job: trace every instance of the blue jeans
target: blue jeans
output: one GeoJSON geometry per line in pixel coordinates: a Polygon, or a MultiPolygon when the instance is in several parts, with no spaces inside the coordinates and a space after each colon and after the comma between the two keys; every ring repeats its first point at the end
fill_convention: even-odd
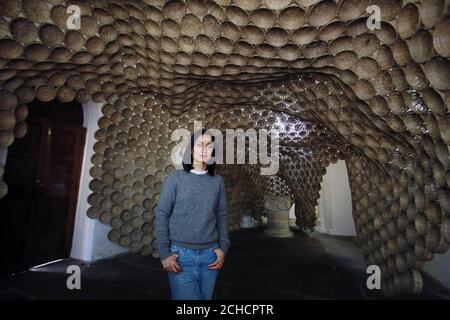
{"type": "Polygon", "coordinates": [[[208,269],[208,265],[214,262],[217,258],[214,249],[219,248],[218,244],[206,249],[191,249],[177,246],[172,244],[170,247],[170,251],[177,254],[177,262],[183,271],[176,273],[170,272],[168,273],[172,299],[175,300],[210,300],[212,297],[218,272],[217,270],[208,269]]]}

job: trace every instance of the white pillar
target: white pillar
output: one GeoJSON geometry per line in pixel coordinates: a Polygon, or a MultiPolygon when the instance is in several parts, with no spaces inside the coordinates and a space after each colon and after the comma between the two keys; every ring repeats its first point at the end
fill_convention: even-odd
{"type": "Polygon", "coordinates": [[[77,206],[76,212],[72,247],[70,257],[86,261],[92,261],[113,256],[120,253],[127,252],[128,250],[109,240],[107,235],[111,227],[103,224],[99,221],[95,219],[90,219],[86,214],[89,207],[87,200],[88,196],[92,193],[89,188],[89,184],[92,179],[89,172],[92,166],[90,159],[94,155],[93,146],[96,141],[94,135],[98,128],[98,120],[102,115],[101,111],[102,105],[91,101],[89,103],[83,104],[84,126],[87,130],[86,135],[85,145],[82,168],[80,180],[77,206]]]}

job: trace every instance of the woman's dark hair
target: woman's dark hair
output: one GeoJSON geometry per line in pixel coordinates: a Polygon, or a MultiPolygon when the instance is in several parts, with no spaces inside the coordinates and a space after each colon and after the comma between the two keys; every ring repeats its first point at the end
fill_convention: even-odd
{"type": "MultiPolygon", "coordinates": [[[[214,135],[208,132],[207,133],[208,129],[204,128],[198,130],[192,134],[184,152],[182,163],[184,170],[188,172],[193,168],[193,147],[195,143],[196,139],[197,139],[205,133],[211,136],[211,139],[214,143],[215,139],[214,135]]],[[[214,176],[215,172],[216,164],[215,159],[214,162],[210,164],[206,163],[206,169],[211,176],[214,176]]],[[[215,157],[216,146],[214,146],[211,156],[215,157]]]]}

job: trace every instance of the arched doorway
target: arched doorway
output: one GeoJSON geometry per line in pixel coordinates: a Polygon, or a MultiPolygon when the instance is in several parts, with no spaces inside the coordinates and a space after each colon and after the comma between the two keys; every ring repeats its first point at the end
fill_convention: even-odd
{"type": "Polygon", "coordinates": [[[47,103],[36,100],[29,104],[28,131],[24,138],[17,140],[9,147],[5,165],[4,179],[9,188],[8,194],[0,200],[0,209],[2,222],[0,226],[0,271],[2,275],[23,270],[33,266],[69,256],[73,233],[74,219],[85,139],[86,130],[83,126],[83,108],[78,102],[62,103],[55,100],[47,103]]]}
{"type": "Polygon", "coordinates": [[[356,230],[354,221],[349,178],[345,160],[339,160],[335,163],[331,163],[327,168],[322,180],[319,200],[317,208],[318,218],[316,231],[333,235],[346,236],[356,236],[356,230]]]}

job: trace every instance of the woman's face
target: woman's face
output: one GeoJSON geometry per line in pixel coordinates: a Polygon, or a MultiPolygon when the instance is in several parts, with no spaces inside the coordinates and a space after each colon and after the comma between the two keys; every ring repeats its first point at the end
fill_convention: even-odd
{"type": "Polygon", "coordinates": [[[212,152],[214,148],[214,143],[211,136],[207,134],[198,137],[194,144],[193,153],[194,163],[210,163],[207,161],[211,160],[212,156],[212,152]]]}

